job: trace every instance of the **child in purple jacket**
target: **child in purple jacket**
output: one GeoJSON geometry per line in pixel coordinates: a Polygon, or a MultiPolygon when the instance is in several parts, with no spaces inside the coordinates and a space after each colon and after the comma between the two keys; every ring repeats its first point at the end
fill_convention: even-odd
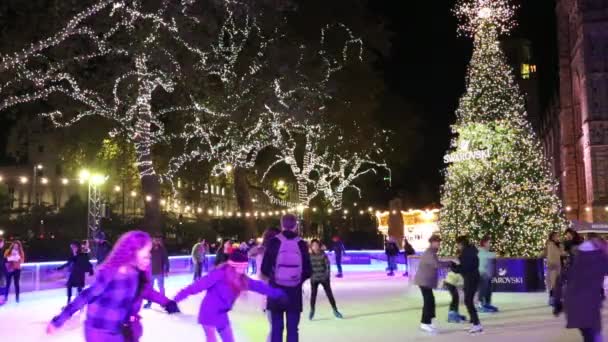
{"type": "Polygon", "coordinates": [[[243,251],[235,250],[231,254],[228,262],[220,266],[204,277],[180,291],[175,298],[175,302],[179,302],[194,294],[207,291],[206,295],[201,304],[198,317],[198,321],[203,327],[208,342],[216,342],[216,331],[218,332],[223,342],[233,342],[234,338],[228,314],[232,309],[236,300],[242,291],[252,291],[275,298],[285,297],[282,290],[273,288],[262,282],[251,279],[245,275],[248,265],[248,257],[243,251]]]}

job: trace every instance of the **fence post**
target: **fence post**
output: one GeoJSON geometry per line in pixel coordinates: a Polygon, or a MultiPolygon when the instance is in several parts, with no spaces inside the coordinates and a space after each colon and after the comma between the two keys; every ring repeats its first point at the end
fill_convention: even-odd
{"type": "Polygon", "coordinates": [[[40,289],[40,265],[41,264],[37,263],[35,269],[35,274],[34,278],[35,286],[34,284],[35,291],[39,291],[40,289]]]}

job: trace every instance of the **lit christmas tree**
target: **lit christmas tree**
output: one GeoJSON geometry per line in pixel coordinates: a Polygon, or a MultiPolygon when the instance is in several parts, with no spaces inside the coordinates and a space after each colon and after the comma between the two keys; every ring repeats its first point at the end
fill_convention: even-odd
{"type": "Polygon", "coordinates": [[[457,121],[452,128],[456,134],[445,160],[449,165],[446,171],[441,203],[443,207],[440,224],[444,255],[455,255],[455,237],[466,234],[476,241],[488,234],[494,241],[493,246],[500,255],[507,257],[536,257],[542,249],[549,232],[562,230],[566,223],[562,214],[561,202],[556,195],[557,184],[550,172],[539,142],[526,118],[525,101],[515,82],[513,74],[506,62],[498,40],[500,35],[509,33],[513,26],[514,8],[508,4],[508,0],[468,0],[460,3],[456,9],[456,15],[464,22],[460,27],[461,32],[474,38],[474,52],[468,71],[466,92],[461,99],[457,114],[457,121]]]}

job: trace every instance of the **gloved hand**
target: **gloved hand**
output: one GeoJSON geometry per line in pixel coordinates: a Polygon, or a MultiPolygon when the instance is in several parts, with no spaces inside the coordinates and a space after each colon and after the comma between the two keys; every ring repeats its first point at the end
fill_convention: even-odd
{"type": "Polygon", "coordinates": [[[179,313],[181,312],[176,302],[172,300],[171,299],[164,307],[165,311],[170,314],[179,313]]]}

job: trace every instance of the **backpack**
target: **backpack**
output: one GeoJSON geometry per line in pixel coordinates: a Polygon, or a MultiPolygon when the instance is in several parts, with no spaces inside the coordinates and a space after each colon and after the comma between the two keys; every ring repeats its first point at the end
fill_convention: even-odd
{"type": "Polygon", "coordinates": [[[302,272],[303,269],[302,264],[302,255],[299,246],[300,238],[288,239],[282,234],[280,234],[276,237],[281,241],[277,257],[275,267],[274,277],[275,284],[288,287],[294,287],[301,284],[302,272]]]}

